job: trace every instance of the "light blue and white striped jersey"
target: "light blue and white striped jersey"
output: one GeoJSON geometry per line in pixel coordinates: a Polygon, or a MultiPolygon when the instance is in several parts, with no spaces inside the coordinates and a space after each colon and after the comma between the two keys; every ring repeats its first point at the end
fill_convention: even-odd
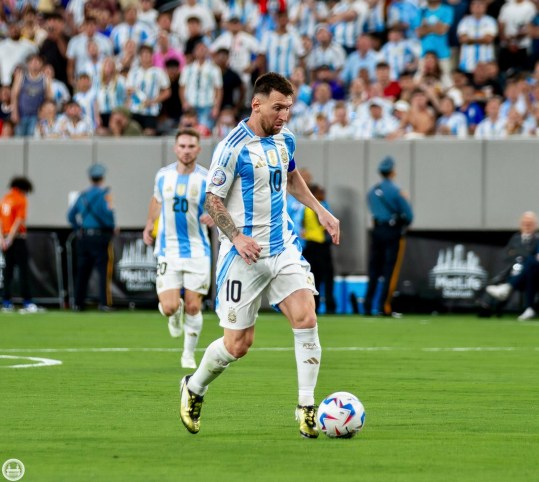
{"type": "Polygon", "coordinates": [[[477,125],[474,135],[475,139],[488,139],[503,138],[507,136],[506,125],[506,119],[499,117],[494,123],[490,118],[486,118],[477,125]]]}
{"type": "Polygon", "coordinates": [[[134,92],[131,96],[131,104],[130,108],[131,112],[144,115],[155,116],[159,114],[161,104],[153,104],[148,107],[144,107],[143,102],[148,99],[156,99],[161,90],[168,89],[170,86],[169,78],[163,70],[157,67],[152,67],[145,69],[140,66],[131,69],[128,74],[127,81],[127,89],[131,88],[134,92]]]}
{"type": "Polygon", "coordinates": [[[385,5],[385,1],[381,0],[377,0],[376,3],[370,5],[368,13],[366,22],[364,26],[364,31],[370,33],[374,33],[383,32],[386,30],[385,19],[385,11],[384,13],[385,5]]]}
{"type": "Polygon", "coordinates": [[[391,80],[398,80],[402,72],[406,70],[406,66],[414,61],[416,57],[412,48],[407,40],[402,40],[397,42],[388,42],[384,44],[380,51],[380,59],[386,62],[390,67],[390,74],[391,80]]]}
{"type": "Polygon", "coordinates": [[[96,93],[92,88],[86,92],[78,92],[73,95],[73,100],[77,102],[81,108],[82,112],[82,118],[86,120],[95,130],[96,126],[96,93]]]}
{"type": "Polygon", "coordinates": [[[399,127],[399,123],[397,119],[390,115],[386,115],[379,119],[375,119],[370,116],[369,117],[356,120],[353,124],[355,128],[355,133],[354,137],[358,139],[377,139],[384,138],[388,135],[395,132],[399,127]]]}
{"type": "Polygon", "coordinates": [[[101,73],[103,60],[101,59],[96,62],[89,60],[85,61],[80,64],[76,73],[77,77],[83,73],[89,75],[92,83],[92,89],[97,90],[99,82],[99,78],[101,73]]]}
{"type": "Polygon", "coordinates": [[[387,19],[387,26],[391,27],[395,25],[404,24],[408,26],[405,32],[406,39],[416,39],[417,37],[415,30],[420,24],[420,11],[416,3],[410,0],[398,0],[392,2],[388,8],[387,19]]]}
{"type": "Polygon", "coordinates": [[[155,256],[161,256],[173,258],[194,258],[210,256],[210,246],[208,230],[207,226],[199,221],[204,211],[204,204],[206,196],[206,181],[208,170],[197,164],[193,173],[181,175],[177,170],[177,161],[158,171],[155,179],[154,190],[154,197],[161,205],[161,210],[154,252],[155,256]]]}
{"type": "Polygon", "coordinates": [[[355,20],[338,22],[334,24],[334,40],[345,48],[354,48],[355,46],[357,37],[362,33],[367,17],[369,9],[368,4],[363,1],[341,1],[335,5],[331,11],[331,14],[341,14],[353,9],[358,14],[355,20]]]}
{"type": "Polygon", "coordinates": [[[448,116],[441,116],[437,121],[437,128],[443,127],[447,127],[450,131],[450,135],[455,136],[459,138],[466,138],[468,135],[468,131],[467,120],[465,115],[459,112],[455,112],[448,116]]]}
{"type": "MultiPolygon", "coordinates": [[[[460,57],[459,68],[469,73],[473,72],[479,62],[488,62],[495,60],[494,39],[491,44],[461,44],[460,49],[460,57]]],[[[485,15],[478,19],[471,15],[463,18],[458,24],[457,31],[458,36],[466,35],[470,39],[479,39],[489,35],[496,37],[498,33],[498,28],[496,20],[492,17],[485,15]]]]}
{"type": "Polygon", "coordinates": [[[261,44],[261,52],[266,56],[268,71],[273,71],[279,73],[285,77],[290,78],[294,69],[299,64],[299,58],[305,56],[305,51],[299,36],[293,29],[289,28],[288,32],[282,35],[277,34],[275,31],[269,31],[264,34],[261,44]]]}
{"type": "MultiPolygon", "coordinates": [[[[67,51],[66,55],[68,59],[73,59],[75,63],[75,72],[79,71],[81,65],[89,59],[87,48],[88,40],[88,35],[84,34],[79,34],[70,39],[67,47],[67,51]]],[[[113,51],[112,44],[109,38],[98,32],[93,37],[93,39],[97,44],[100,55],[104,57],[112,55],[113,51]]]]}
{"type": "Polygon", "coordinates": [[[320,22],[315,15],[317,15],[321,18],[327,18],[329,11],[324,1],[317,1],[313,10],[310,6],[302,2],[297,2],[295,6],[290,6],[290,2],[287,2],[290,13],[290,20],[296,23],[296,27],[300,35],[306,35],[312,38],[315,36],[317,24],[320,22]]]}
{"type": "Polygon", "coordinates": [[[130,25],[125,22],[115,26],[112,30],[110,37],[112,41],[115,55],[123,51],[125,43],[129,40],[134,40],[137,46],[138,47],[147,43],[152,35],[151,29],[143,22],[137,21],[134,25],[130,25]]]}
{"type": "Polygon", "coordinates": [[[116,81],[112,82],[112,81],[105,85],[100,83],[97,90],[97,98],[98,110],[100,113],[109,114],[117,107],[125,105],[127,95],[126,91],[125,80],[122,76],[117,76],[116,81]]]}
{"type": "MultiPolygon", "coordinates": [[[[293,229],[293,224],[287,212],[287,173],[295,168],[294,156],[296,145],[295,137],[285,126],[279,134],[262,138],[258,136],[247,126],[246,121],[242,121],[227,137],[220,142],[214,152],[208,178],[207,191],[225,200],[225,205],[235,225],[244,235],[253,237],[262,248],[261,257],[276,255],[283,251],[288,244],[296,241],[293,229]]],[[[221,249],[224,254],[228,252],[234,247],[227,237],[220,232],[221,249]]]]}
{"type": "Polygon", "coordinates": [[[184,67],[180,77],[179,84],[185,88],[185,95],[188,103],[192,106],[198,108],[202,108],[213,107],[216,90],[222,88],[223,82],[221,69],[211,60],[207,58],[201,65],[198,61],[194,61],[184,67]]]}

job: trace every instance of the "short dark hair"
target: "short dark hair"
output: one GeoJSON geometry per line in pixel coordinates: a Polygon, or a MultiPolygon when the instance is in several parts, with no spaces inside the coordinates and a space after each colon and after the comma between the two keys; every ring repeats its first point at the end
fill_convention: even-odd
{"type": "Polygon", "coordinates": [[[292,84],[283,76],[275,72],[269,72],[257,78],[254,86],[253,95],[262,94],[268,96],[274,90],[286,96],[291,96],[295,93],[292,84]]]}
{"type": "Polygon", "coordinates": [[[175,136],[175,138],[176,142],[178,138],[183,135],[187,135],[189,136],[196,137],[199,142],[200,140],[200,134],[196,129],[190,128],[183,128],[178,130],[175,136]]]}
{"type": "Polygon", "coordinates": [[[30,180],[27,178],[23,176],[13,177],[10,183],[10,188],[15,188],[26,193],[29,193],[33,191],[33,186],[30,180]]]}
{"type": "Polygon", "coordinates": [[[150,45],[146,44],[141,44],[138,50],[138,54],[140,54],[144,51],[148,51],[151,53],[153,53],[153,49],[150,45]]]}

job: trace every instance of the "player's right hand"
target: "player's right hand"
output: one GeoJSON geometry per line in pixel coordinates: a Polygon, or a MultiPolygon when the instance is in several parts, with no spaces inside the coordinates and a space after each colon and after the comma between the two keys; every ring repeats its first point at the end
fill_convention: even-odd
{"type": "Polygon", "coordinates": [[[245,235],[240,233],[234,237],[233,241],[232,241],[242,259],[249,265],[257,262],[260,256],[262,249],[258,244],[254,238],[245,235]]]}
{"type": "Polygon", "coordinates": [[[151,246],[153,245],[154,241],[154,239],[152,235],[152,228],[145,228],[143,231],[143,240],[146,245],[151,246]]]}

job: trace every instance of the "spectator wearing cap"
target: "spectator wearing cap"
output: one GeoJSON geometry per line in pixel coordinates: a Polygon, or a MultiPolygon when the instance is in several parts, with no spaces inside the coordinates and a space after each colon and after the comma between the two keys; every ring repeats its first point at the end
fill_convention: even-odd
{"type": "Polygon", "coordinates": [[[373,222],[369,258],[369,281],[365,298],[364,311],[366,315],[377,314],[388,316],[393,315],[392,304],[393,293],[396,287],[404,254],[405,243],[404,236],[406,228],[413,222],[413,212],[408,197],[394,182],[396,174],[394,159],[388,155],[379,163],[378,170],[382,180],[370,188],[367,195],[367,201],[373,222]],[[379,281],[383,277],[380,299],[380,306],[373,305],[379,281]]]}
{"type": "Polygon", "coordinates": [[[225,49],[229,51],[229,62],[230,68],[239,74],[245,86],[249,85],[252,72],[258,67],[258,63],[253,59],[257,59],[260,53],[260,44],[256,38],[242,29],[242,24],[238,15],[233,11],[224,15],[224,21],[225,31],[215,39],[210,48],[211,52],[216,53],[221,49],[225,49]]]}
{"type": "Polygon", "coordinates": [[[337,76],[342,70],[345,64],[346,54],[342,46],[336,42],[332,40],[332,35],[328,24],[320,24],[316,30],[316,44],[313,49],[306,58],[306,63],[308,68],[311,72],[311,76],[313,76],[316,69],[322,66],[328,66],[337,76]]]}
{"type": "Polygon", "coordinates": [[[485,109],[486,117],[478,124],[474,134],[475,139],[490,139],[503,138],[507,136],[506,127],[506,118],[500,117],[500,108],[502,100],[499,96],[495,96],[488,100],[485,109]]]}
{"type": "Polygon", "coordinates": [[[374,98],[369,102],[368,113],[366,116],[360,116],[354,123],[355,132],[354,137],[358,139],[381,139],[392,138],[398,132],[399,126],[398,120],[388,113],[384,113],[384,109],[387,109],[387,104],[379,98],[374,98]]]}
{"type": "Polygon", "coordinates": [[[495,60],[495,47],[494,43],[498,33],[498,26],[496,20],[492,17],[486,14],[487,5],[485,0],[472,0],[470,7],[470,15],[465,16],[459,23],[457,27],[457,33],[460,46],[460,55],[459,68],[467,73],[473,73],[478,62],[486,62],[495,60]]]}
{"type": "Polygon", "coordinates": [[[187,23],[188,19],[195,17],[199,19],[201,26],[201,34],[210,36],[216,30],[216,25],[215,18],[212,12],[207,6],[197,3],[197,0],[186,0],[183,4],[175,9],[173,13],[171,25],[171,30],[180,37],[179,38],[184,44],[187,40],[187,31],[188,33],[187,23]]]}
{"type": "Polygon", "coordinates": [[[341,45],[345,50],[347,54],[353,53],[355,47],[357,37],[363,32],[365,23],[368,15],[369,6],[366,2],[359,0],[340,0],[332,8],[328,17],[328,22],[334,31],[335,41],[341,45]]]}
{"type": "Polygon", "coordinates": [[[120,75],[117,70],[116,64],[113,57],[106,57],[103,61],[96,93],[97,109],[100,119],[99,124],[101,129],[107,129],[112,111],[116,108],[125,105],[127,100],[127,91],[125,78],[120,75]]]}
{"type": "Polygon", "coordinates": [[[372,41],[370,36],[366,35],[360,35],[356,41],[356,50],[347,56],[344,68],[341,74],[341,79],[348,87],[352,81],[360,75],[362,71],[366,71],[368,80],[375,80],[375,68],[378,61],[378,56],[372,48],[372,41]]]}
{"type": "Polygon", "coordinates": [[[39,106],[47,99],[52,99],[52,93],[50,79],[43,72],[43,59],[36,53],[29,56],[26,63],[26,70],[20,70],[16,73],[11,93],[12,97],[12,108],[11,119],[16,125],[15,132],[16,136],[33,136],[38,117],[39,106]]]}
{"type": "Polygon", "coordinates": [[[390,76],[391,80],[398,80],[401,74],[406,70],[415,70],[417,67],[417,56],[409,41],[408,41],[403,38],[402,29],[393,26],[388,33],[388,41],[381,47],[379,56],[380,60],[387,63],[390,68],[390,76]]]}
{"type": "Polygon", "coordinates": [[[453,21],[453,11],[452,7],[441,3],[441,0],[427,0],[427,5],[420,10],[420,23],[416,30],[417,35],[421,43],[421,63],[428,52],[434,52],[439,60],[442,71],[445,76],[449,76],[451,69],[450,57],[451,53],[449,45],[449,37],[448,33],[453,21]]]}
{"type": "Polygon", "coordinates": [[[223,80],[221,70],[210,58],[208,48],[203,42],[199,42],[194,49],[194,61],[186,66],[182,72],[180,78],[180,96],[182,103],[183,109],[195,109],[200,123],[204,125],[211,131],[219,113],[223,94],[223,80]]]}
{"type": "Polygon", "coordinates": [[[114,137],[127,137],[142,136],[143,132],[141,126],[131,118],[131,112],[125,107],[119,106],[112,110],[109,119],[107,133],[114,137]]]}
{"type": "Polygon", "coordinates": [[[140,65],[131,69],[128,75],[126,84],[128,97],[128,101],[133,118],[141,125],[144,131],[145,135],[155,135],[158,122],[158,117],[162,102],[170,96],[170,82],[165,72],[161,69],[152,65],[152,60],[153,50],[150,46],[144,45],[139,48],[139,55],[140,65]]]}
{"type": "Polygon", "coordinates": [[[290,24],[296,28],[300,35],[306,35],[310,37],[314,37],[316,32],[317,25],[326,21],[329,13],[326,3],[327,2],[314,0],[307,0],[298,2],[290,8],[290,24]]]}
{"type": "Polygon", "coordinates": [[[110,290],[110,277],[113,269],[108,263],[113,261],[109,258],[109,248],[115,228],[115,217],[109,188],[104,186],[106,168],[100,164],[94,164],[88,170],[91,186],[82,192],[68,212],[67,218],[73,230],[77,232],[77,268],[74,310],[80,311],[84,310],[89,279],[95,266],[99,279],[99,311],[109,311],[112,300],[110,290]]]}
{"type": "Polygon", "coordinates": [[[452,98],[448,96],[444,96],[440,99],[439,108],[441,115],[436,122],[436,133],[440,135],[445,135],[454,136],[460,138],[466,138],[468,135],[468,129],[466,116],[460,112],[456,111],[454,102],[452,98]]]}
{"type": "Polygon", "coordinates": [[[214,61],[221,71],[222,77],[222,96],[220,108],[227,107],[232,109],[235,117],[239,117],[245,105],[246,89],[245,85],[242,81],[240,75],[229,66],[229,51],[223,48],[218,50],[214,55],[214,61]]]}
{"type": "Polygon", "coordinates": [[[97,23],[95,18],[88,16],[84,21],[82,28],[82,32],[70,39],[67,48],[67,57],[68,61],[67,68],[67,72],[68,82],[73,86],[76,79],[76,72],[80,72],[80,66],[84,64],[88,59],[88,42],[93,39],[97,45],[100,56],[107,56],[112,55],[113,51],[112,43],[109,38],[97,31],[97,23]]]}
{"type": "Polygon", "coordinates": [[[82,115],[82,109],[76,101],[71,100],[66,103],[64,113],[57,118],[54,128],[54,135],[58,137],[76,139],[82,139],[87,138],[93,135],[94,130],[92,126],[82,115]]]}
{"type": "Polygon", "coordinates": [[[127,40],[134,40],[136,44],[137,48],[142,45],[149,42],[152,32],[145,23],[138,21],[138,13],[136,4],[132,4],[123,10],[123,22],[115,26],[112,30],[110,38],[113,44],[114,53],[118,54],[122,51],[127,40]]]}
{"type": "Polygon", "coordinates": [[[8,38],[0,41],[0,83],[4,85],[11,85],[16,67],[25,62],[29,55],[37,53],[38,49],[33,43],[26,39],[21,38],[20,26],[15,21],[8,25],[8,38]]]}
{"type": "Polygon", "coordinates": [[[261,42],[261,54],[264,58],[267,70],[279,73],[289,79],[293,71],[300,61],[306,54],[305,50],[300,37],[295,30],[288,25],[288,16],[286,11],[281,11],[276,14],[276,20],[277,26],[275,31],[267,31],[264,35],[261,42]]]}

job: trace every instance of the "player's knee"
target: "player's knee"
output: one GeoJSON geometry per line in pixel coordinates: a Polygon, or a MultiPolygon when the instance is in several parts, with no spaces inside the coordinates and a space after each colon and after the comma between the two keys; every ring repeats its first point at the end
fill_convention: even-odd
{"type": "Polygon", "coordinates": [[[194,301],[190,301],[186,302],[185,306],[185,310],[186,314],[193,316],[197,314],[201,309],[201,305],[200,301],[196,300],[194,301]]]}
{"type": "Polygon", "coordinates": [[[244,339],[239,340],[235,340],[225,344],[227,350],[230,354],[236,358],[241,358],[247,354],[250,347],[252,343],[250,340],[244,339]]]}
{"type": "Polygon", "coordinates": [[[317,318],[316,314],[314,310],[313,310],[304,314],[300,317],[294,321],[294,327],[298,329],[308,329],[313,328],[317,326],[317,318]]]}
{"type": "Polygon", "coordinates": [[[162,313],[166,316],[168,317],[174,315],[177,311],[179,307],[179,303],[169,302],[162,302],[161,305],[162,313]]]}

